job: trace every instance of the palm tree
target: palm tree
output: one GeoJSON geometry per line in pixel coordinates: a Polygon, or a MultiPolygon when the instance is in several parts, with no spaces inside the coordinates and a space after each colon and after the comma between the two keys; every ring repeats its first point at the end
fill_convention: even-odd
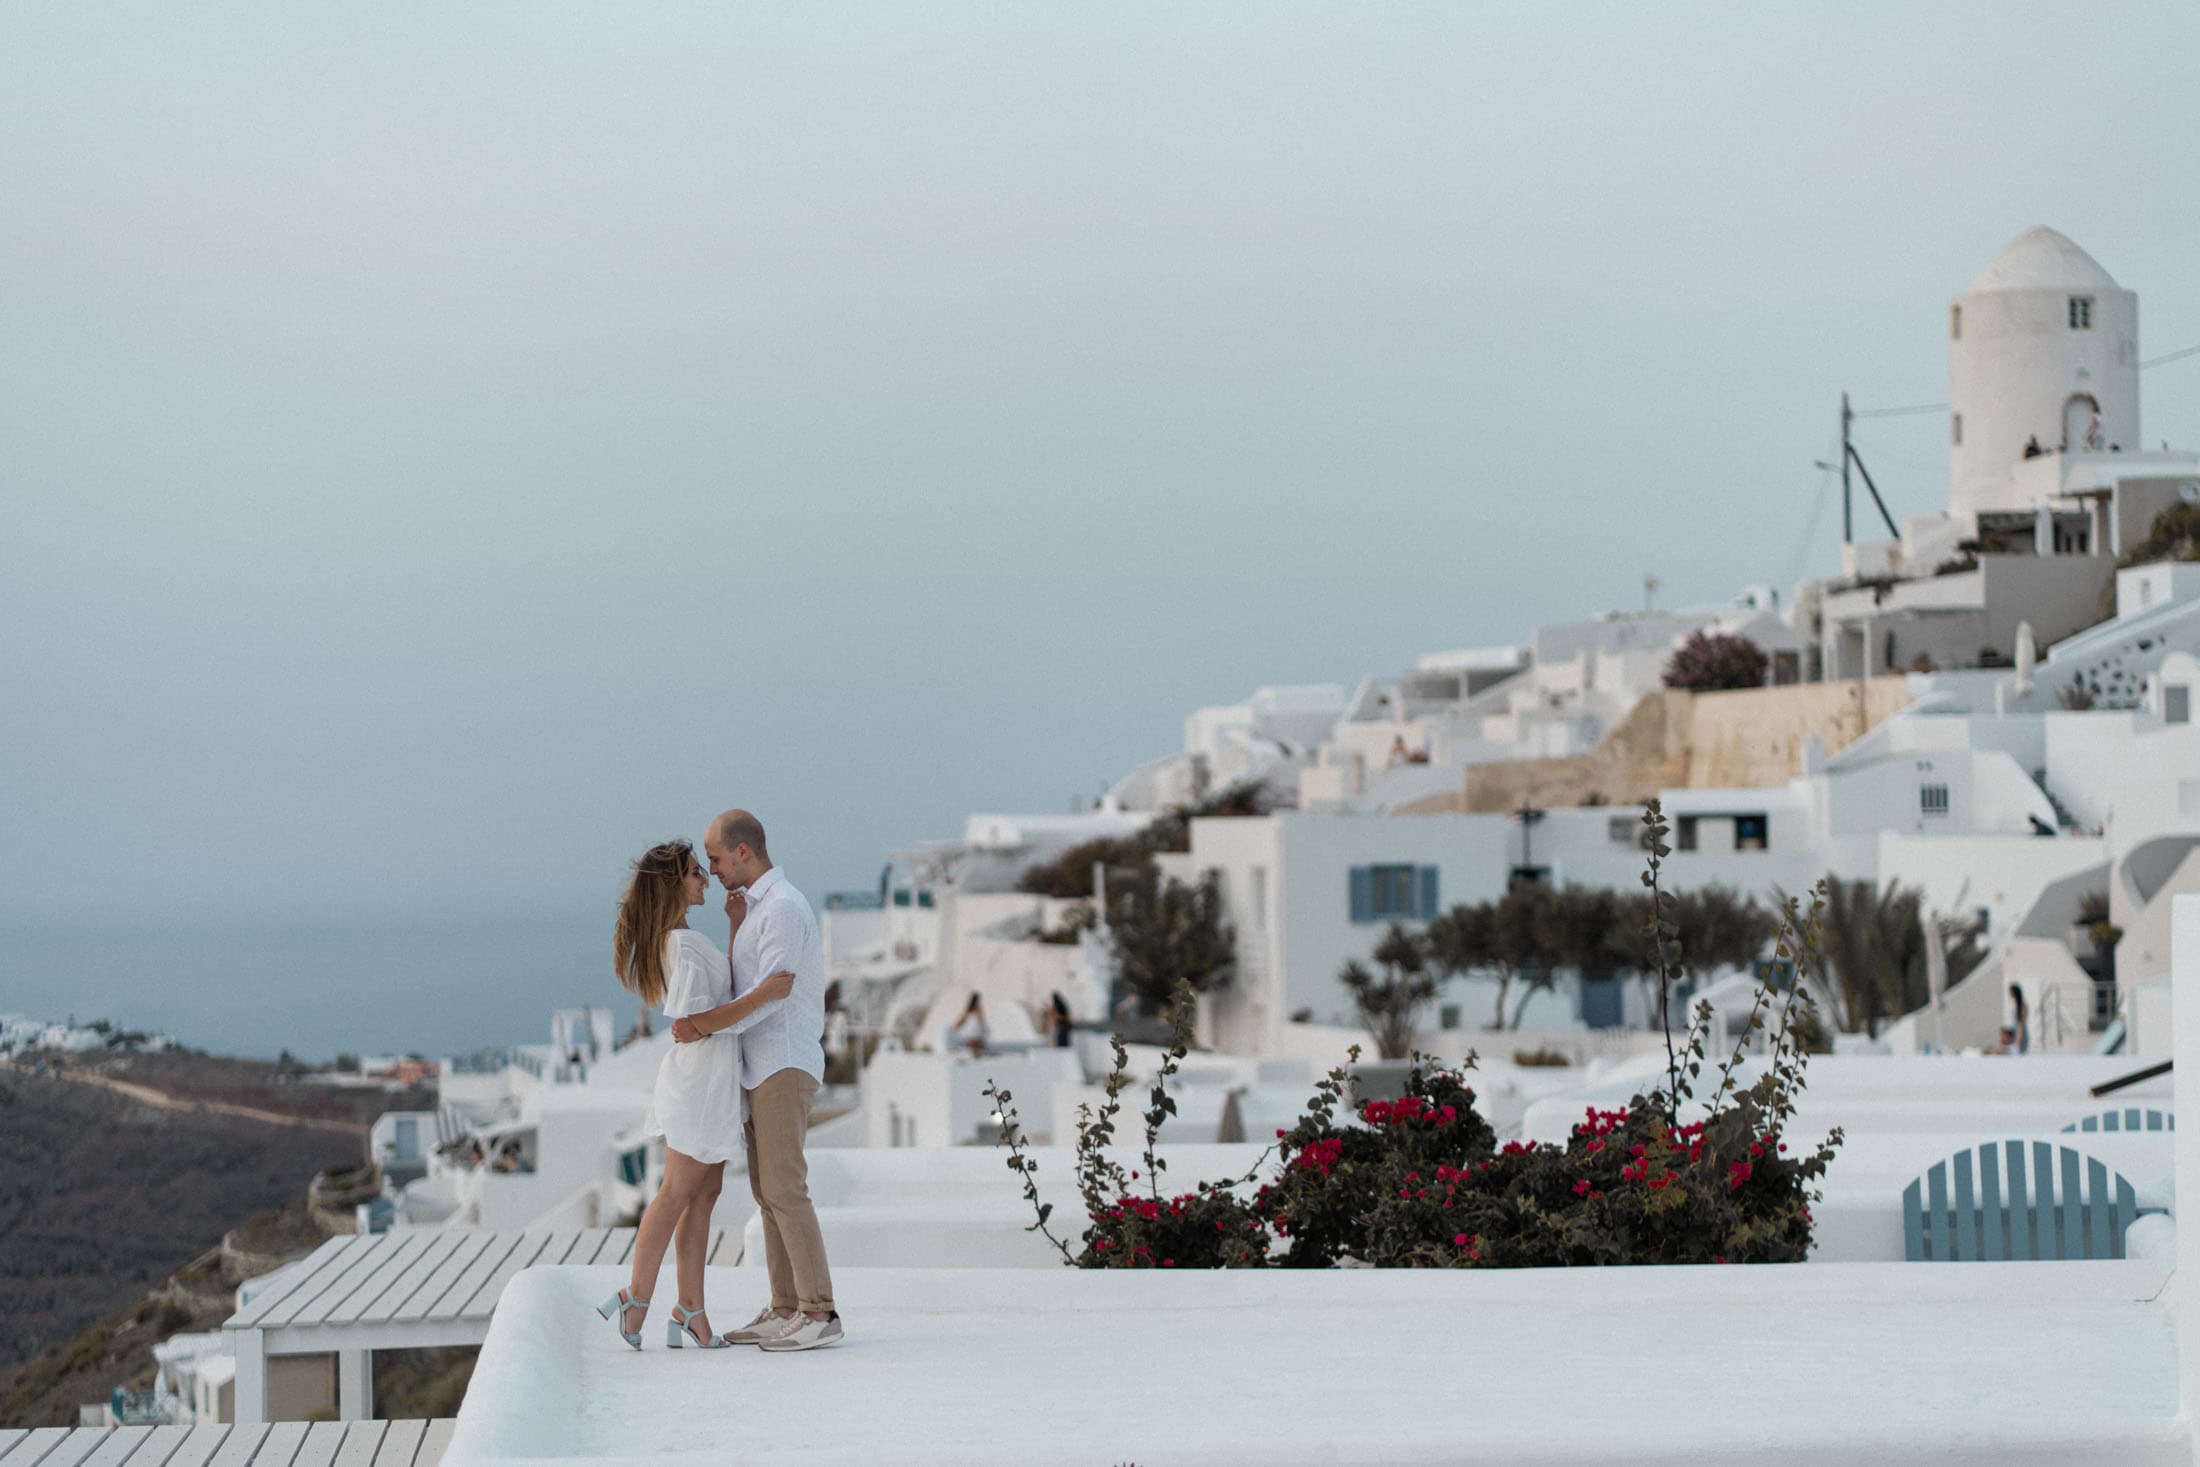
{"type": "Polygon", "coordinates": [[[1372,959],[1383,971],[1379,978],[1358,960],[1347,961],[1338,977],[1353,996],[1356,1008],[1374,1041],[1379,1059],[1404,1059],[1411,1053],[1417,1013],[1435,996],[1437,981],[1429,972],[1423,942],[1394,922],[1373,950],[1372,959]]]}
{"type": "MultiPolygon", "coordinates": [[[[1832,981],[1834,1008],[1841,1030],[1875,1036],[1883,1023],[1923,1007],[1930,999],[1926,959],[1926,913],[1922,889],[1890,883],[1878,889],[1869,881],[1844,881],[1828,877],[1821,929],[1822,968],[1832,981]]],[[[1983,927],[1975,921],[1955,927],[1936,924],[1946,961],[1947,983],[1951,987],[1984,962],[1983,927]]]]}

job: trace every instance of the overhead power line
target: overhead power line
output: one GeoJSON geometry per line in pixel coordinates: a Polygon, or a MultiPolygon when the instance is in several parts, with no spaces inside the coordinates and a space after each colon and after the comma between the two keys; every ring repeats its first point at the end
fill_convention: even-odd
{"type": "MultiPolygon", "coordinates": [[[[1940,402],[1936,403],[1853,410],[1853,418],[1864,419],[1909,416],[1947,411],[1951,404],[1940,402]]],[[[2186,358],[2200,355],[2200,345],[2195,345],[2141,361],[2138,365],[2141,371],[2186,358]]]]}
{"type": "Polygon", "coordinates": [[[1903,416],[1945,411],[1950,405],[1944,402],[1937,403],[1885,408],[1855,410],[1852,416],[1858,419],[1903,416]]]}

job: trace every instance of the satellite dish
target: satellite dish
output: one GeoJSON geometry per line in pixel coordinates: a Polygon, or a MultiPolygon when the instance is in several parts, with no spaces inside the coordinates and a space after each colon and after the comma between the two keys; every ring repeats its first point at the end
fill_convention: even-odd
{"type": "Polygon", "coordinates": [[[2200,504],[2200,481],[2187,480],[2180,482],[2178,489],[2179,496],[2182,501],[2188,504],[2200,504]]]}

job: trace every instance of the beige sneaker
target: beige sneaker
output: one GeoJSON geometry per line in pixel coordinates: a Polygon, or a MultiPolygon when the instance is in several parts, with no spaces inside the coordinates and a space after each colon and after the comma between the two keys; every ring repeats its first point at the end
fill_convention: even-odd
{"type": "Polygon", "coordinates": [[[756,1317],[740,1328],[723,1336],[729,1344],[758,1344],[790,1331],[800,1324],[804,1317],[799,1313],[783,1317],[776,1314],[767,1306],[756,1317]]]}
{"type": "Polygon", "coordinates": [[[839,1342],[844,1336],[843,1326],[837,1313],[822,1321],[812,1320],[802,1315],[796,1315],[797,1327],[773,1337],[760,1341],[759,1349],[772,1352],[793,1352],[825,1347],[839,1342]]]}

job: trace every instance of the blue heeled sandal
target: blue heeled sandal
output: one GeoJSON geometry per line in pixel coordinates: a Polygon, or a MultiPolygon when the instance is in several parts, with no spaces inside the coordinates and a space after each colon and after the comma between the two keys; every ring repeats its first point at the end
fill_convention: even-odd
{"type": "Polygon", "coordinates": [[[692,1321],[706,1312],[701,1309],[689,1311],[675,1304],[667,1328],[667,1347],[677,1349],[690,1342],[701,1349],[717,1349],[730,1348],[730,1342],[721,1336],[705,1336],[696,1332],[692,1321]]]}
{"type": "Polygon", "coordinates": [[[629,1332],[622,1328],[624,1313],[631,1308],[644,1311],[645,1319],[650,1300],[633,1298],[628,1289],[622,1287],[611,1297],[597,1306],[597,1312],[613,1323],[615,1329],[628,1346],[638,1351],[642,1347],[640,1330],[629,1332]]]}

